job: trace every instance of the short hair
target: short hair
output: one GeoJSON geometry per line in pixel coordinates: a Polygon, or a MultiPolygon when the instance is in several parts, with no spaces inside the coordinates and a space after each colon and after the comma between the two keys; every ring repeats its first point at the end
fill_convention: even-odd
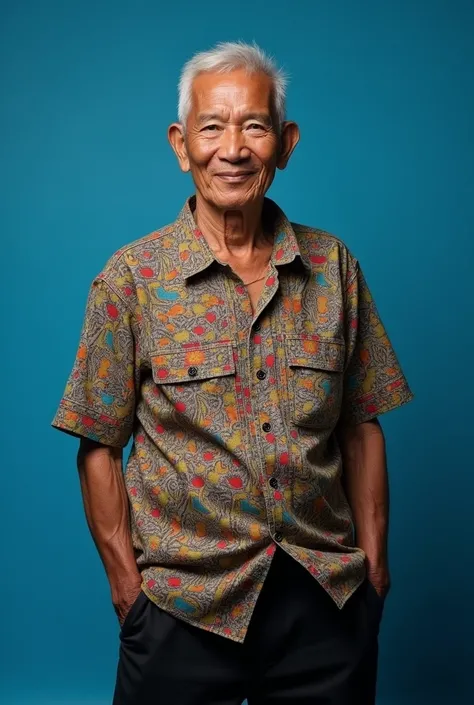
{"type": "Polygon", "coordinates": [[[193,80],[200,74],[205,72],[228,73],[242,68],[249,73],[264,73],[272,79],[273,85],[272,97],[273,105],[277,120],[277,129],[279,130],[285,118],[286,108],[286,88],[288,80],[283,71],[276,66],[273,58],[268,55],[255,43],[251,45],[240,42],[221,42],[211,49],[194,55],[184,66],[181,73],[179,84],[178,119],[184,127],[191,108],[193,80]]]}

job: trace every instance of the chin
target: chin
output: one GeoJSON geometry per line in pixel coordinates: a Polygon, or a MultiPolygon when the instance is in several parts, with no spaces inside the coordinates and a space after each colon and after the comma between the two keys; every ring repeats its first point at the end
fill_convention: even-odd
{"type": "Polygon", "coordinates": [[[263,199],[264,194],[250,194],[247,192],[236,190],[235,192],[223,193],[215,194],[217,193],[210,194],[207,200],[214,205],[214,206],[224,210],[237,209],[242,209],[250,206],[263,199]]]}

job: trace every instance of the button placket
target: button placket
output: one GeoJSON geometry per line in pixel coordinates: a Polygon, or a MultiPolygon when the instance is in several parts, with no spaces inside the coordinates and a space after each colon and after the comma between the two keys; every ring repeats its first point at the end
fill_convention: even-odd
{"type": "Polygon", "coordinates": [[[271,461],[272,466],[271,471],[275,471],[275,464],[277,440],[282,431],[279,415],[280,411],[275,409],[271,394],[274,389],[275,380],[270,381],[274,374],[273,366],[275,353],[272,326],[259,322],[265,308],[278,290],[278,276],[270,278],[267,286],[262,293],[258,308],[255,314],[255,323],[250,325],[248,339],[249,359],[252,383],[253,408],[260,433],[255,440],[258,449],[262,454],[262,462],[260,480],[267,512],[266,523],[273,537],[281,524],[281,517],[277,517],[275,511],[276,507],[281,504],[274,496],[279,484],[275,476],[274,483],[270,484],[269,479],[273,477],[272,472],[267,474],[267,464],[271,461]],[[273,423],[272,415],[277,416],[273,423]]]}

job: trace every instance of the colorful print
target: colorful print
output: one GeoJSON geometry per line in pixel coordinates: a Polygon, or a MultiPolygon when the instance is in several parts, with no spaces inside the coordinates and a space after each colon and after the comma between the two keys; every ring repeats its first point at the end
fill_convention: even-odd
{"type": "Polygon", "coordinates": [[[411,394],[356,260],[341,242],[325,232],[290,223],[275,204],[266,199],[264,217],[276,235],[269,273],[255,315],[241,280],[216,260],[194,223],[192,198],[174,223],[117,252],[92,285],[76,361],[53,424],[57,428],[113,446],[124,447],[133,433],[133,447],[124,473],[132,512],[132,534],[145,591],[160,607],[192,624],[242,642],[277,543],[311,572],[340,608],[365,577],[364,553],[355,546],[351,512],[340,481],[341,457],[332,438],[337,422],[361,423],[411,400],[411,394]]]}

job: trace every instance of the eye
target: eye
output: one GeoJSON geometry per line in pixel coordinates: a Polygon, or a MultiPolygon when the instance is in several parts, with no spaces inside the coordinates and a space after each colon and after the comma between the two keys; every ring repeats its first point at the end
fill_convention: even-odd
{"type": "Polygon", "coordinates": [[[255,132],[265,132],[265,128],[262,124],[256,123],[251,123],[247,126],[247,130],[255,132]]]}
{"type": "Polygon", "coordinates": [[[205,126],[202,131],[207,131],[211,132],[218,131],[219,127],[219,126],[215,124],[211,124],[205,126]]]}

